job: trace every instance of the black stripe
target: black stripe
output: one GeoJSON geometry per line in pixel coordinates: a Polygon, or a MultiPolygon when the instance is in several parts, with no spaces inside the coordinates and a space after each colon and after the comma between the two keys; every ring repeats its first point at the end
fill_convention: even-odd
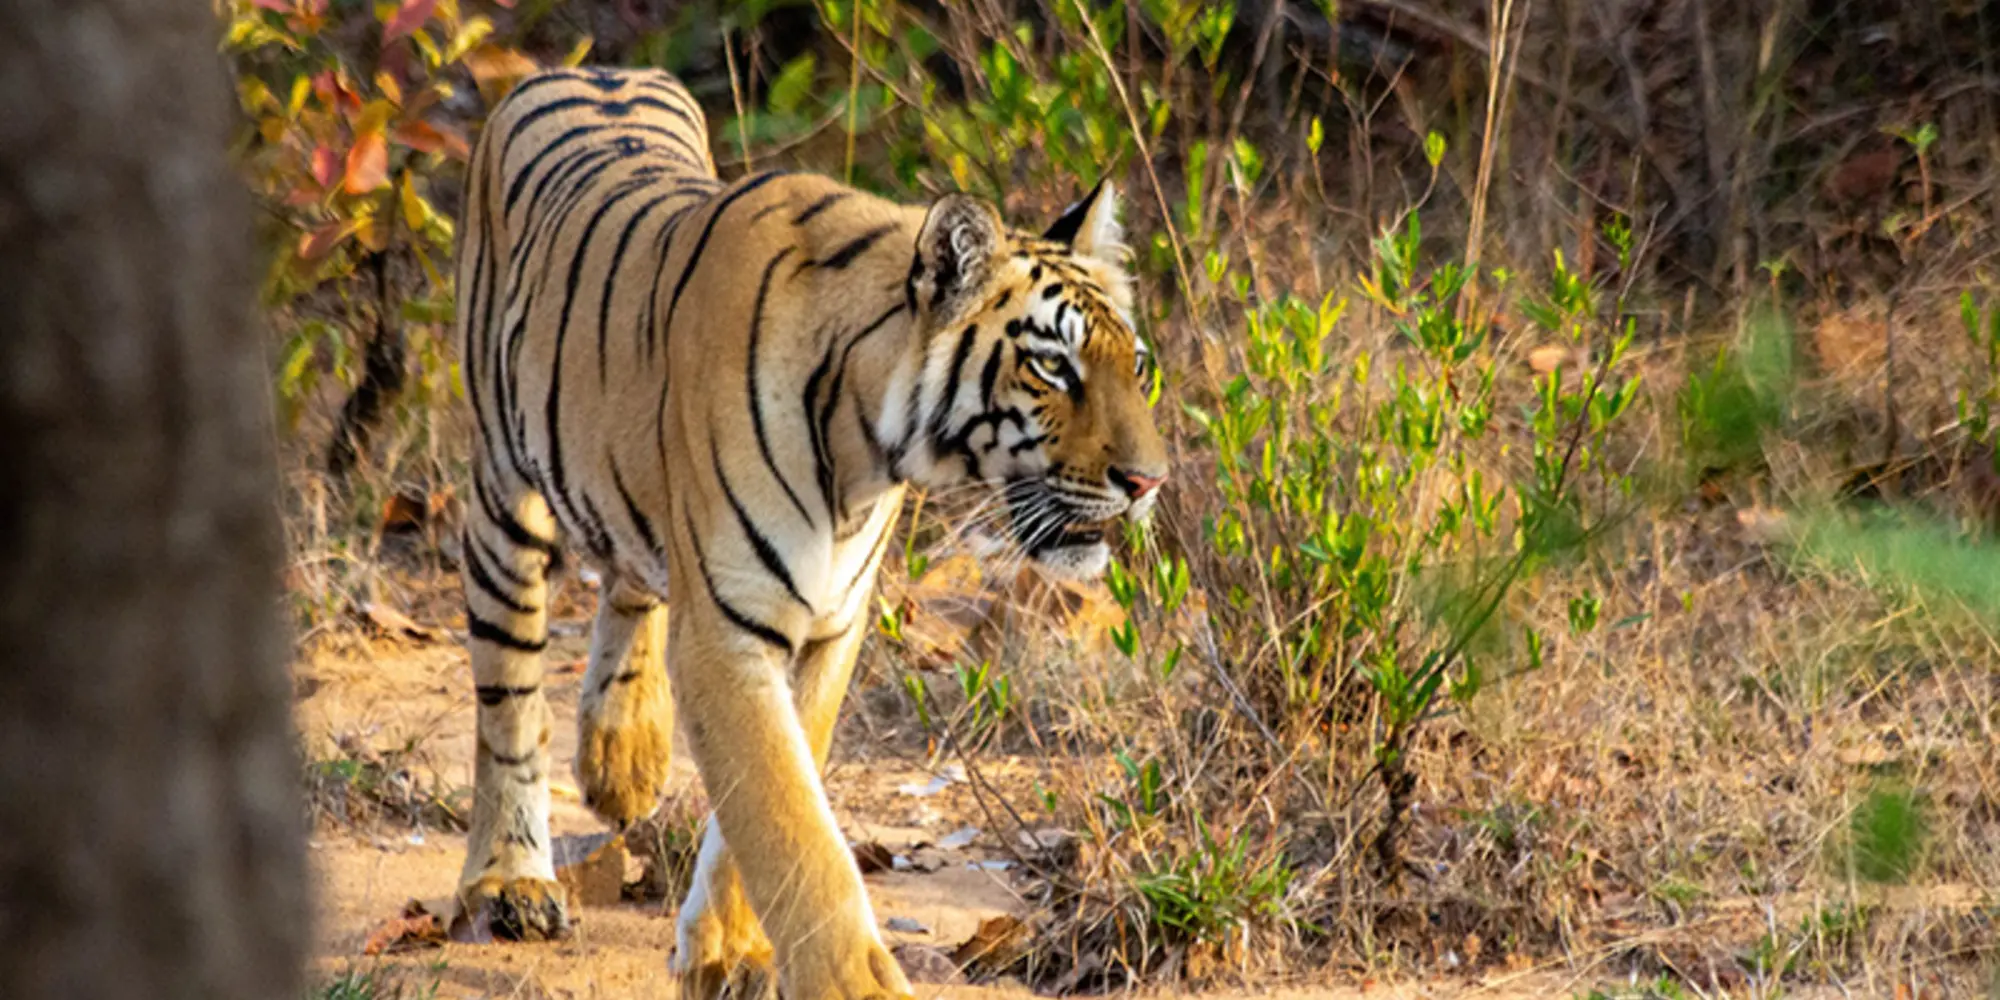
{"type": "Polygon", "coordinates": [[[765,429],[758,383],[759,347],[764,310],[773,275],[779,264],[794,251],[795,247],[785,247],[766,264],[753,311],[746,350],[746,389],[754,433],[763,461],[807,524],[813,524],[813,519],[796,492],[776,464],[765,429]]]}
{"type": "Polygon", "coordinates": [[[759,176],[743,184],[718,201],[682,270],[671,300],[666,330],[670,331],[678,304],[687,284],[698,268],[704,251],[720,219],[732,204],[770,182],[788,174],[781,171],[774,171],[759,176]]]}
{"type": "MultiPolygon", "coordinates": [[[[670,301],[668,314],[658,327],[664,341],[671,333],[681,295],[702,261],[705,248],[720,218],[734,202],[772,180],[785,176],[785,172],[770,172],[749,181],[715,203],[707,223],[682,267],[670,301]]],[[[684,213],[695,206],[689,206],[663,226],[661,241],[663,248],[648,302],[656,301],[659,286],[672,256],[671,240],[686,217],[684,213]]],[[[668,379],[661,378],[660,402],[656,412],[656,443],[663,468],[667,465],[666,430],[666,401],[670,383],[668,379]]],[[[649,321],[646,325],[650,358],[654,326],[649,321]]]]}
{"type": "Polygon", "coordinates": [[[584,75],[572,69],[549,69],[540,71],[522,80],[508,92],[502,106],[518,102],[525,93],[543,85],[556,82],[584,82],[584,75]]]}
{"type": "Polygon", "coordinates": [[[657,555],[661,550],[653,525],[634,500],[623,482],[621,472],[615,457],[607,453],[607,462],[610,467],[614,486],[626,508],[627,513],[650,553],[657,555]]]}
{"type": "MultiPolygon", "coordinates": [[[[831,424],[839,403],[850,356],[858,345],[883,327],[889,319],[902,311],[903,305],[899,304],[891,307],[874,321],[854,335],[842,346],[839,360],[816,417],[808,409],[808,416],[818,452],[825,452],[831,437],[831,424]]],[[[845,496],[834,495],[835,478],[830,459],[826,462],[826,477],[822,484],[822,493],[828,497],[835,521],[842,522],[848,519],[845,496]]],[[[881,449],[873,443],[873,431],[864,426],[863,434],[879,461],[881,449]]],[[[865,422],[865,418],[857,411],[857,419],[865,422]]]]}
{"type": "Polygon", "coordinates": [[[614,248],[600,306],[598,325],[598,354],[600,387],[608,381],[608,331],[610,323],[609,313],[614,302],[617,279],[623,268],[631,239],[638,227],[655,208],[676,195],[670,192],[658,196],[639,207],[628,220],[614,248]]]}
{"type": "MultiPolygon", "coordinates": [[[[553,155],[573,140],[611,130],[611,126],[578,126],[536,152],[535,156],[514,176],[502,205],[502,217],[511,225],[524,188],[535,178],[535,172],[544,159],[553,155]]],[[[597,144],[582,144],[566,152],[549,166],[535,183],[526,200],[527,212],[542,203],[550,188],[558,183],[557,178],[583,160],[616,157],[616,150],[609,146],[597,144]]]]}
{"type": "MultiPolygon", "coordinates": [[[[825,400],[816,417],[809,415],[813,432],[822,449],[831,438],[830,429],[833,415],[837,408],[844,382],[847,354],[843,352],[841,365],[835,370],[832,382],[825,394],[825,400]]],[[[832,495],[831,500],[836,522],[847,520],[848,514],[845,495],[832,495]]],[[[835,486],[835,477],[829,460],[826,489],[830,494],[835,486]]]]}
{"type": "Polygon", "coordinates": [[[715,438],[711,438],[712,463],[717,478],[742,530],[765,569],[784,586],[789,595],[809,612],[813,611],[812,605],[805,600],[797,588],[789,569],[766,535],[757,527],[733,490],[720,459],[719,445],[715,438]]]}
{"type": "MultiPolygon", "coordinates": [[[[802,396],[802,408],[807,425],[814,457],[815,477],[824,507],[830,511],[835,509],[833,494],[834,471],[828,451],[824,424],[814,417],[822,382],[829,373],[834,360],[834,341],[829,337],[825,351],[806,381],[802,396]]],[[[837,380],[829,394],[836,399],[839,387],[837,380]]]]}
{"type": "Polygon", "coordinates": [[[579,512],[581,516],[589,550],[602,560],[609,561],[612,553],[611,543],[603,516],[597,509],[589,493],[584,491],[579,497],[582,508],[579,512]]]}
{"type": "Polygon", "coordinates": [[[491,495],[483,477],[476,475],[473,478],[476,495],[487,519],[498,527],[511,543],[518,547],[532,549],[552,557],[557,549],[553,541],[543,540],[533,535],[498,504],[497,500],[491,495]]]}
{"type": "Polygon", "coordinates": [[[841,270],[849,266],[860,256],[867,251],[884,236],[894,231],[896,227],[892,225],[884,225],[868,231],[837,249],[833,254],[813,265],[826,270],[841,270]]]}
{"type": "Polygon", "coordinates": [[[536,752],[531,750],[528,754],[517,757],[501,754],[487,746],[482,742],[480,746],[494,762],[511,767],[518,767],[528,765],[534,758],[536,752]]]}
{"type": "Polygon", "coordinates": [[[823,196],[804,209],[792,222],[797,226],[802,226],[818,215],[838,202],[849,196],[846,192],[836,191],[823,196]]]}
{"type": "Polygon", "coordinates": [[[895,461],[886,451],[881,441],[877,439],[875,428],[869,425],[860,400],[857,396],[853,399],[851,409],[855,416],[856,424],[862,438],[870,451],[874,466],[878,470],[885,470],[888,477],[895,478],[895,461]]]}
{"type": "Polygon", "coordinates": [[[582,497],[582,507],[568,492],[568,474],[559,427],[564,355],[577,291],[585,263],[595,244],[593,236],[608,214],[627,198],[643,189],[643,182],[637,185],[628,183],[608,192],[598,204],[576,240],[565,285],[549,373],[549,390],[545,401],[544,414],[549,460],[549,492],[552,499],[561,503],[593,530],[588,533],[593,549],[601,556],[609,555],[609,544],[604,535],[601,518],[583,517],[589,504],[588,496],[582,497]]]}
{"type": "MultiPolygon", "coordinates": [[[[696,124],[687,111],[654,98],[637,97],[624,101],[606,101],[586,96],[555,99],[539,106],[514,121],[506,139],[504,148],[509,149],[525,130],[541,119],[564,110],[588,106],[615,117],[622,112],[615,110],[623,105],[626,111],[633,107],[663,111],[691,127],[696,124]]],[[[656,126],[662,133],[675,134],[668,130],[656,126]]]]}
{"type": "Polygon", "coordinates": [[[529,585],[528,579],[520,575],[495,552],[479,534],[468,527],[464,533],[469,552],[476,548],[478,558],[489,572],[503,579],[517,591],[528,589],[529,585]]]}
{"type": "Polygon", "coordinates": [[[996,339],[991,353],[983,369],[981,379],[981,393],[980,398],[982,406],[991,407],[994,402],[994,392],[1006,343],[1005,339],[996,339]]]}
{"type": "Polygon", "coordinates": [[[523,697],[536,693],[540,690],[540,685],[518,686],[496,685],[480,685],[474,690],[481,705],[492,707],[509,698],[523,697]]]}
{"type": "Polygon", "coordinates": [[[504,591],[496,582],[485,563],[483,555],[484,543],[479,541],[468,532],[463,546],[465,555],[463,562],[469,579],[493,600],[518,614],[536,614],[540,609],[526,603],[504,591]]]}
{"type": "MultiPolygon", "coordinates": [[[[658,239],[657,257],[653,279],[645,297],[646,308],[640,331],[645,337],[645,359],[650,362],[659,343],[665,342],[665,331],[671,324],[671,313],[665,324],[656,324],[658,291],[671,258],[670,242],[681,223],[705,203],[692,202],[676,209],[662,224],[658,239]]],[[[665,382],[663,378],[663,398],[665,382]]]]}
{"type": "Polygon", "coordinates": [[[796,655],[795,647],[790,639],[775,629],[740,612],[721,597],[709,570],[697,536],[690,525],[688,531],[696,553],[697,563],[709,597],[726,619],[737,628],[768,644],[784,651],[789,658],[796,655]]]}
{"type": "Polygon", "coordinates": [[[945,388],[929,421],[930,433],[934,438],[942,433],[953,407],[961,380],[961,372],[969,360],[971,350],[978,328],[975,323],[964,330],[954,350],[948,372],[945,388]]]}
{"type": "Polygon", "coordinates": [[[539,653],[546,648],[546,637],[535,640],[521,639],[499,626],[468,613],[468,627],[470,636],[474,639],[491,642],[520,652],[539,653]]]}

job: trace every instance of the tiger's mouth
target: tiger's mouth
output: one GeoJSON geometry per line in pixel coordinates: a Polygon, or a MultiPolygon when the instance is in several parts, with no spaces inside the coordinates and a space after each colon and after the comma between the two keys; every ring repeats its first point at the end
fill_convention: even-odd
{"type": "Polygon", "coordinates": [[[1009,489],[1010,529],[1015,542],[1030,559],[1063,575],[1092,576],[1100,572],[1109,559],[1109,540],[1121,516],[1095,517],[1045,488],[1009,489]]]}

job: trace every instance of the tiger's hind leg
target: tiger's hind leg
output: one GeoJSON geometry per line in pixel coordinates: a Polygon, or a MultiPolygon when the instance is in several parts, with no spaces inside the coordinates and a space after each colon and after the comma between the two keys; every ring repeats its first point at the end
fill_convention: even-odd
{"type": "Polygon", "coordinates": [[[668,784],[673,728],[673,707],[665,663],[667,609],[652,594],[612,577],[603,590],[593,630],[590,655],[580,698],[578,751],[574,769],[586,804],[619,831],[654,814],[668,784]]]}
{"type": "Polygon", "coordinates": [[[474,802],[467,853],[458,888],[459,917],[483,925],[498,937],[519,940],[553,940],[568,933],[566,896],[555,875],[549,829],[551,713],[542,690],[542,657],[547,635],[547,571],[554,554],[556,525],[541,494],[481,467],[473,475],[478,502],[469,506],[464,539],[463,573],[470,655],[478,702],[474,802]]]}

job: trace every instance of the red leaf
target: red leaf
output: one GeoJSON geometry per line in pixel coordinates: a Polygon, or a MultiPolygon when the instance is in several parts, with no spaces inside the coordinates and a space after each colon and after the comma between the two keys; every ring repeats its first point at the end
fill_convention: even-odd
{"type": "Polygon", "coordinates": [[[493,0],[497,5],[507,9],[512,9],[518,0],[493,0]]]}
{"type": "Polygon", "coordinates": [[[455,130],[447,126],[437,126],[425,121],[417,120],[400,123],[392,131],[391,136],[399,143],[414,150],[425,153],[443,152],[454,159],[463,160],[469,158],[469,147],[464,137],[455,130]]]}
{"type": "Polygon", "coordinates": [[[410,35],[431,19],[437,0],[403,0],[392,17],[384,24],[382,44],[386,45],[400,38],[410,35]]]}
{"type": "Polygon", "coordinates": [[[318,259],[328,254],[351,233],[350,224],[334,220],[304,235],[301,239],[298,251],[299,257],[309,261],[318,259]]]}
{"type": "Polygon", "coordinates": [[[314,179],[322,189],[330,189],[340,176],[342,156],[339,152],[327,146],[316,146],[311,154],[311,172],[314,179]]]}
{"type": "Polygon", "coordinates": [[[362,104],[359,96],[343,77],[331,69],[312,77],[313,91],[323,106],[333,111],[350,114],[359,110],[362,104]]]}
{"type": "Polygon", "coordinates": [[[354,147],[348,151],[343,189],[350,194],[363,194],[382,188],[387,184],[388,150],[385,135],[379,131],[368,131],[357,137],[354,147]]]}
{"type": "Polygon", "coordinates": [[[292,12],[293,8],[292,4],[283,0],[253,0],[253,5],[260,8],[283,14],[288,14],[292,12]]]}

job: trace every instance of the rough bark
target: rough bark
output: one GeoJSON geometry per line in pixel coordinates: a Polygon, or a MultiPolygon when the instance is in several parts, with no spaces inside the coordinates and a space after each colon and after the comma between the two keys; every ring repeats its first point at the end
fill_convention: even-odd
{"type": "Polygon", "coordinates": [[[226,163],[230,101],[208,0],[20,0],[0,5],[0,533],[6,552],[0,578],[0,936],[0,997],[295,998],[304,943],[304,858],[276,586],[280,549],[265,359],[253,329],[247,198],[226,163]]]}

